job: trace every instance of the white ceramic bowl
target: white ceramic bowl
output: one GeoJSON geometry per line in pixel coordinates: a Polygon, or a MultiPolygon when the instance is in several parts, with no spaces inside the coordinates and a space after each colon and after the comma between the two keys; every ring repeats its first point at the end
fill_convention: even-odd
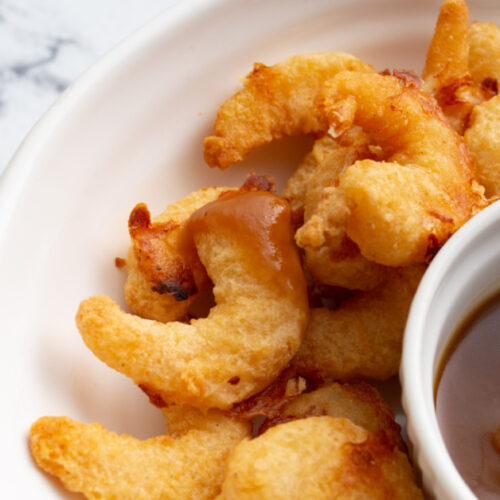
{"type": "Polygon", "coordinates": [[[448,453],[439,429],[434,404],[434,383],[439,364],[449,340],[466,316],[488,297],[500,290],[500,203],[497,202],[480,213],[460,229],[443,247],[432,262],[423,278],[413,302],[406,327],[401,372],[403,392],[403,406],[407,415],[407,430],[411,443],[413,456],[422,472],[424,484],[427,490],[440,500],[471,500],[476,498],[456,469],[448,453]]]}

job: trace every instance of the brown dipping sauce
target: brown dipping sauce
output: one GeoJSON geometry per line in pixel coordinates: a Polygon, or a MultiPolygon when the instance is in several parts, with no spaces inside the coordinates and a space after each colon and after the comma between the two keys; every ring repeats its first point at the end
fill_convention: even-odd
{"type": "Polygon", "coordinates": [[[306,284],[301,265],[299,255],[295,248],[289,203],[275,195],[265,191],[227,192],[227,194],[199,209],[191,215],[188,227],[192,234],[209,231],[231,235],[231,239],[238,242],[240,249],[245,251],[238,258],[250,261],[249,268],[253,268],[253,273],[265,283],[280,289],[281,293],[289,296],[292,301],[299,300],[302,304],[306,299],[306,284]]]}
{"type": "Polygon", "coordinates": [[[458,471],[479,499],[500,499],[500,448],[498,444],[500,433],[500,292],[475,309],[462,324],[448,345],[440,365],[436,379],[435,392],[436,412],[441,432],[449,453],[458,471]]]}

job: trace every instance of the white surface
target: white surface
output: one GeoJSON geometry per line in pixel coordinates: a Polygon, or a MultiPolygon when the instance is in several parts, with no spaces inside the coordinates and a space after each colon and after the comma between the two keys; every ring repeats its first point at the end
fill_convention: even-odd
{"type": "Polygon", "coordinates": [[[119,41],[164,10],[179,2],[179,0],[148,0],[144,2],[137,0],[0,0],[0,135],[1,139],[0,158],[0,174],[22,140],[38,119],[73,80],[119,41]]]}
{"type": "Polygon", "coordinates": [[[476,499],[455,468],[440,434],[434,406],[434,382],[441,358],[450,338],[468,314],[487,298],[500,289],[500,203],[496,203],[483,211],[458,231],[437,255],[424,276],[413,303],[406,328],[401,373],[403,388],[403,405],[407,414],[407,432],[414,446],[414,455],[424,473],[424,479],[429,489],[441,500],[469,500],[476,499]]]}
{"type": "MultiPolygon", "coordinates": [[[[183,2],[112,53],[69,89],[31,134],[0,181],[0,305],[2,356],[0,375],[2,395],[10,407],[1,414],[4,426],[0,470],[1,498],[72,498],[33,466],[27,447],[29,425],[39,416],[64,414],[85,422],[99,421],[111,430],[145,438],[163,431],[160,415],[129,380],[103,365],[84,347],[72,320],[80,300],[94,293],[106,293],[122,303],[123,274],[112,265],[115,256],[125,256],[128,239],[126,225],[128,214],[137,201],[146,201],[154,214],[170,202],[203,185],[239,184],[249,170],[274,175],[282,181],[299,161],[303,143],[294,140],[256,152],[244,163],[225,172],[210,169],[203,163],[201,140],[211,129],[218,104],[238,86],[237,77],[249,72],[254,61],[272,63],[294,53],[331,50],[349,51],[379,67],[421,68],[434,25],[439,2],[390,1],[272,0],[235,0],[231,2],[183,2]]],[[[490,13],[482,19],[495,19],[490,13]]]]}

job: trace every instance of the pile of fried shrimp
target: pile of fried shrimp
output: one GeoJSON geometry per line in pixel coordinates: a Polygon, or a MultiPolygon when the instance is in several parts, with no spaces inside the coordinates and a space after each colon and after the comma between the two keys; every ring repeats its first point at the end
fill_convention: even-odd
{"type": "Polygon", "coordinates": [[[333,52],[293,56],[272,66],[257,63],[238,91],[220,106],[212,135],[203,140],[205,162],[223,170],[243,160],[252,150],[288,135],[312,134],[315,142],[278,196],[272,178],[250,173],[242,187],[209,187],[192,192],[153,218],[145,204],[136,205],[128,219],[131,243],[126,261],[125,312],[108,296],[92,296],[81,303],[75,320],[84,343],[102,362],[131,378],[165,417],[166,434],[144,440],[107,431],[101,424],[84,424],[65,417],[42,417],[31,426],[29,445],[36,464],[71,490],[92,499],[423,499],[393,412],[372,384],[398,374],[404,326],[413,296],[429,262],[455,231],[500,195],[500,98],[496,93],[500,72],[500,29],[490,22],[471,22],[464,0],[444,0],[421,77],[406,69],[380,71],[351,55],[333,52]]]}

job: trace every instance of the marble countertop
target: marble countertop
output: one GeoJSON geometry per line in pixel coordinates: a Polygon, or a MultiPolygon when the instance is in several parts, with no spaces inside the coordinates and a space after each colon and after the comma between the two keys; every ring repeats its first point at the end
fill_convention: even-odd
{"type": "Polygon", "coordinates": [[[180,0],[80,0],[0,0],[0,175],[28,132],[68,85],[100,57],[125,37],[180,0]]]}

